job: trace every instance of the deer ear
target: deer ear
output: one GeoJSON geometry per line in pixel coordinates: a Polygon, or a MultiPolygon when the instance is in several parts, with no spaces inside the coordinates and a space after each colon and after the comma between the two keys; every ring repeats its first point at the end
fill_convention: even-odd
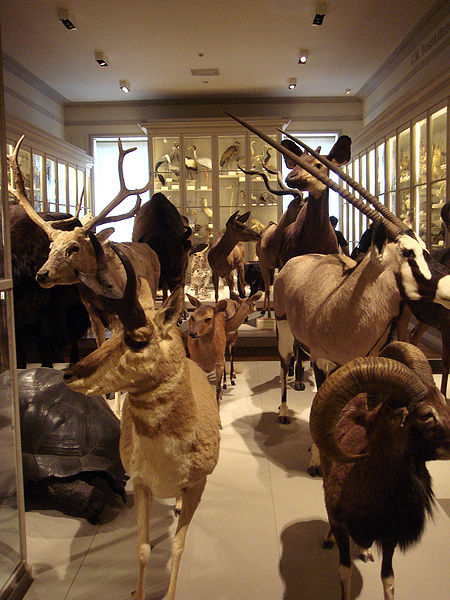
{"type": "Polygon", "coordinates": [[[187,296],[190,302],[194,307],[199,308],[201,305],[201,303],[197,298],[193,296],[188,293],[186,293],[187,296]]]}
{"type": "Polygon", "coordinates": [[[216,308],[217,312],[223,312],[226,310],[227,306],[227,301],[226,299],[222,299],[217,303],[216,308]]]}
{"type": "Polygon", "coordinates": [[[248,219],[250,215],[250,211],[249,211],[245,213],[239,216],[238,216],[236,220],[240,221],[241,223],[245,223],[248,219]]]}
{"type": "Polygon", "coordinates": [[[140,286],[138,298],[141,305],[145,312],[154,311],[155,308],[153,295],[151,291],[150,286],[147,280],[143,277],[139,277],[140,286]]]}
{"type": "Polygon", "coordinates": [[[230,292],[230,299],[231,299],[240,303],[242,302],[241,297],[240,299],[239,295],[234,292],[230,292]]]}
{"type": "Polygon", "coordinates": [[[227,225],[236,219],[237,215],[239,214],[239,210],[237,211],[231,215],[227,221],[226,225],[227,225]]]}
{"type": "Polygon", "coordinates": [[[97,239],[102,243],[108,239],[113,232],[114,234],[115,229],[113,227],[109,227],[104,229],[97,233],[96,234],[97,239]]]}
{"type": "Polygon", "coordinates": [[[261,295],[262,297],[262,293],[263,292],[259,291],[258,292],[249,297],[246,301],[248,303],[255,302],[260,299],[261,295]]]}
{"type": "Polygon", "coordinates": [[[184,291],[182,286],[178,286],[158,310],[155,315],[154,321],[156,326],[165,334],[167,333],[168,329],[177,324],[177,322],[184,306],[184,291]]]}
{"type": "Polygon", "coordinates": [[[193,246],[189,252],[190,254],[194,254],[202,252],[206,249],[208,248],[209,244],[205,243],[201,243],[193,246]]]}

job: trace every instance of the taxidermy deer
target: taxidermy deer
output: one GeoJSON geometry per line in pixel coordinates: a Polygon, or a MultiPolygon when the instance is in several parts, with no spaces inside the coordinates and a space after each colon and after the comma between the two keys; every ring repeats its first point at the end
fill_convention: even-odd
{"type": "Polygon", "coordinates": [[[250,211],[239,216],[239,210],[230,216],[226,224],[225,232],[217,239],[212,244],[208,252],[208,261],[211,267],[215,294],[215,301],[218,302],[218,295],[219,277],[225,278],[231,293],[234,289],[234,284],[233,271],[236,270],[238,275],[238,285],[239,295],[243,298],[245,295],[244,246],[239,242],[251,241],[255,241],[259,239],[259,234],[245,224],[250,215],[250,211]]]}
{"type": "MultiPolygon", "coordinates": [[[[400,312],[401,298],[437,303],[450,309],[450,272],[432,257],[420,239],[397,217],[356,182],[325,158],[320,156],[302,142],[298,141],[314,157],[336,172],[377,209],[372,209],[360,198],[356,198],[309,163],[280,145],[274,146],[304,168],[312,175],[339,193],[378,225],[370,251],[359,264],[345,256],[337,254],[324,255],[312,254],[291,259],[280,271],[274,285],[274,310],[277,321],[278,345],[281,361],[280,371],[282,400],[279,416],[282,422],[289,422],[286,395],[286,378],[294,339],[309,350],[312,362],[323,359],[334,364],[332,368],[340,366],[356,357],[377,354],[387,339],[390,327],[400,312]]],[[[270,144],[275,145],[273,138],[251,129],[270,144]]],[[[316,379],[323,381],[323,374],[316,368],[316,379]]],[[[317,453],[314,458],[317,464],[317,453]]]]}
{"type": "Polygon", "coordinates": [[[235,385],[233,350],[238,338],[238,329],[249,314],[255,310],[255,303],[262,296],[260,292],[243,301],[235,294],[231,292],[232,299],[222,299],[214,306],[203,305],[198,299],[188,294],[187,295],[191,303],[195,308],[189,320],[187,344],[190,357],[207,373],[215,370],[216,384],[216,400],[219,407],[222,394],[222,373],[224,378],[223,389],[226,389],[226,349],[229,349],[230,361],[230,385],[235,385]]]}
{"type": "Polygon", "coordinates": [[[114,333],[102,346],[65,372],[64,379],[68,386],[87,395],[102,393],[111,390],[128,390],[123,409],[120,442],[121,459],[134,487],[138,537],[138,578],[134,600],[143,600],[146,569],[150,556],[150,513],[153,496],[161,498],[174,497],[181,501],[181,511],[172,547],[172,562],[167,600],[174,600],[178,572],[188,527],[201,498],[207,478],[217,464],[219,449],[219,419],[218,410],[210,384],[199,366],[186,357],[177,322],[183,307],[183,291],[181,287],[174,291],[156,312],[146,280],[141,279],[141,292],[138,301],[136,277],[130,261],[120,247],[116,246],[114,251],[123,263],[126,273],[126,286],[122,297],[114,300],[103,298],[111,310],[115,310],[123,325],[123,331],[114,333]]]}
{"type": "MultiPolygon", "coordinates": [[[[119,294],[125,284],[125,273],[122,265],[113,250],[116,245],[105,240],[115,229],[109,228],[95,235],[92,230],[98,225],[121,220],[132,216],[140,209],[140,195],[150,187],[150,182],[141,189],[130,190],[126,187],[123,174],[123,163],[125,156],[136,148],[124,150],[119,139],[119,170],[120,190],[116,197],[96,216],[88,218],[81,226],[69,231],[63,231],[58,228],[68,221],[47,222],[42,219],[28,201],[22,176],[17,158],[23,135],[8,160],[13,172],[15,188],[8,188],[33,221],[43,229],[50,241],[50,252],[46,262],[36,274],[36,280],[44,288],[60,285],[78,284],[81,298],[89,313],[98,346],[105,340],[105,325],[113,329],[120,325],[115,315],[105,307],[95,291],[102,289],[106,276],[112,295],[119,294]],[[138,199],[135,206],[129,213],[115,216],[107,215],[126,198],[132,195],[137,195],[138,199]],[[103,263],[99,265],[94,244],[101,245],[103,252],[103,263]]],[[[157,290],[160,268],[157,256],[146,244],[124,242],[119,244],[131,261],[138,275],[146,279],[155,298],[157,290]]]]}

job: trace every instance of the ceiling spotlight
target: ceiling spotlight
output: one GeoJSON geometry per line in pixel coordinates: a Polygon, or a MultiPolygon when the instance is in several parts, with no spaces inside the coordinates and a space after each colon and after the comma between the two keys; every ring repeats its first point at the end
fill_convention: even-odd
{"type": "Polygon", "coordinates": [[[350,95],[352,90],[349,88],[348,87],[345,91],[346,96],[347,95],[350,95]]]}
{"type": "Polygon", "coordinates": [[[301,49],[300,52],[298,63],[299,64],[304,64],[307,62],[309,53],[307,49],[301,49]]]}
{"type": "Polygon", "coordinates": [[[59,19],[62,23],[68,30],[73,31],[77,30],[77,28],[73,20],[74,19],[71,19],[69,15],[69,11],[66,9],[60,8],[59,7],[57,11],[58,13],[58,17],[59,19]]]}
{"type": "Polygon", "coordinates": [[[126,80],[120,80],[119,84],[121,89],[123,93],[130,93],[131,89],[129,82],[126,80]]]}
{"type": "Polygon", "coordinates": [[[296,88],[297,83],[297,79],[295,78],[290,78],[288,88],[292,90],[296,88]]]}
{"type": "Polygon", "coordinates": [[[327,11],[327,6],[326,2],[318,2],[315,7],[315,13],[312,24],[315,26],[321,26],[323,23],[324,18],[327,11]]]}
{"type": "Polygon", "coordinates": [[[95,51],[95,59],[98,64],[102,67],[107,67],[108,65],[108,63],[104,54],[102,51],[95,51]]]}

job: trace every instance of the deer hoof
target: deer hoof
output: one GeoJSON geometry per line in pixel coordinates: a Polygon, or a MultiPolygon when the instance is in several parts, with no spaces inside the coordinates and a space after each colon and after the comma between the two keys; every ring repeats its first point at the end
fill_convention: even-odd
{"type": "Polygon", "coordinates": [[[278,418],[280,424],[288,424],[292,421],[291,420],[289,416],[281,416],[281,414],[278,418]]]}
{"type": "Polygon", "coordinates": [[[232,379],[231,381],[231,385],[234,386],[236,385],[236,383],[235,379],[232,379]]]}
{"type": "Polygon", "coordinates": [[[295,391],[304,391],[305,389],[305,384],[302,382],[295,382],[293,387],[295,391]]]}
{"type": "Polygon", "coordinates": [[[374,558],[371,552],[370,553],[370,549],[366,549],[360,548],[360,551],[358,555],[361,561],[365,563],[369,562],[374,562],[374,558]]]}
{"type": "Polygon", "coordinates": [[[322,477],[321,467],[317,465],[310,465],[307,469],[308,474],[312,477],[322,477]]]}
{"type": "Polygon", "coordinates": [[[332,539],[326,538],[325,538],[322,543],[322,548],[325,549],[330,549],[333,547],[334,543],[332,539]]]}
{"type": "Polygon", "coordinates": [[[223,390],[227,389],[227,385],[224,383],[222,387],[222,389],[225,389],[223,390]]]}

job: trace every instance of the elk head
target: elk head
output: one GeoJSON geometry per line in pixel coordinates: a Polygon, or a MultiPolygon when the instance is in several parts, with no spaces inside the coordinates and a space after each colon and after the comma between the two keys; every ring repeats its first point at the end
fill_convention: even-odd
{"type": "MultiPolygon", "coordinates": [[[[92,229],[98,225],[120,220],[133,216],[139,209],[141,201],[140,194],[144,193],[149,187],[150,183],[138,190],[130,190],[126,188],[123,173],[123,161],[126,155],[137,148],[131,148],[123,151],[122,143],[119,139],[119,172],[120,190],[116,197],[96,216],[88,218],[81,227],[77,227],[71,231],[61,231],[61,227],[74,219],[51,222],[45,222],[28,201],[17,157],[23,137],[18,142],[12,154],[8,156],[8,162],[12,169],[15,188],[10,187],[8,191],[16,198],[32,220],[43,229],[49,238],[50,244],[49,258],[37,273],[36,279],[42,287],[51,287],[58,284],[70,284],[79,283],[78,273],[95,274],[97,269],[95,252],[92,246],[92,229]],[[137,203],[129,213],[115,216],[107,215],[129,195],[137,195],[137,203]]],[[[109,228],[97,236],[100,242],[104,242],[114,229],[109,228]]],[[[80,201],[77,213],[81,207],[80,201]]]]}

